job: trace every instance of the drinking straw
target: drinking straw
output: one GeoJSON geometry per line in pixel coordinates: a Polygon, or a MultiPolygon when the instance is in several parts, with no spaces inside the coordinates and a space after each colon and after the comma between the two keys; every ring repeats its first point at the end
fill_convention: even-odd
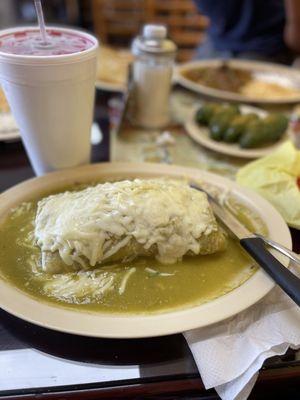
{"type": "Polygon", "coordinates": [[[46,30],[43,12],[41,1],[42,0],[34,0],[35,4],[36,14],[37,12],[37,17],[41,35],[43,45],[44,44],[48,44],[46,30]]]}

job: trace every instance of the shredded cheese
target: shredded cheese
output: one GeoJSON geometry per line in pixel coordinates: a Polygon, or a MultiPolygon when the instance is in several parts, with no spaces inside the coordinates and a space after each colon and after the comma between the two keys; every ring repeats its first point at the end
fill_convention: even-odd
{"type": "Polygon", "coordinates": [[[115,254],[134,240],[146,250],[155,247],[156,251],[156,258],[163,263],[174,263],[181,259],[188,251],[198,255],[201,249],[199,238],[218,230],[217,224],[205,194],[191,189],[186,183],[175,181],[159,179],[145,180],[136,179],[110,183],[101,184],[78,191],[61,193],[44,198],[39,202],[35,222],[35,241],[42,251],[54,252],[58,251],[61,258],[65,264],[70,265],[76,261],[80,264],[85,264],[88,260],[89,266],[94,266],[115,254]]]}
{"type": "Polygon", "coordinates": [[[113,286],[115,274],[106,272],[99,274],[90,273],[86,271],[80,271],[76,273],[58,274],[52,276],[50,280],[45,281],[44,286],[44,292],[52,296],[73,302],[74,298],[87,300],[90,298],[100,298],[108,292],[113,286]]]}
{"type": "Polygon", "coordinates": [[[136,272],[136,268],[132,267],[134,268],[130,268],[128,272],[127,272],[123,278],[118,290],[120,295],[121,295],[125,292],[126,286],[131,275],[136,272]]]}
{"type": "Polygon", "coordinates": [[[156,276],[154,275],[165,277],[174,276],[175,274],[176,273],[172,273],[160,272],[151,268],[147,267],[146,266],[145,271],[146,271],[151,275],[156,276]]]}

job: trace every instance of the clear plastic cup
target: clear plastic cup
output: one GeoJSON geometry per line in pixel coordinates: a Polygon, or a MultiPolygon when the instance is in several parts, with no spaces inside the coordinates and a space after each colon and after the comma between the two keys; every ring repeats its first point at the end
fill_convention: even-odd
{"type": "Polygon", "coordinates": [[[31,55],[28,49],[24,49],[28,32],[39,32],[37,27],[21,27],[0,31],[0,81],[15,119],[20,130],[23,142],[36,174],[40,175],[49,171],[71,167],[89,163],[90,159],[90,136],[93,114],[98,41],[94,36],[77,30],[54,27],[48,27],[46,31],[66,39],[66,43],[71,37],[87,44],[85,49],[74,46],[70,49],[54,47],[50,49],[33,50],[31,55]],[[24,45],[15,43],[13,37],[11,44],[9,39],[13,36],[19,38],[25,34],[24,45]],[[2,46],[7,40],[8,46],[2,46]]]}

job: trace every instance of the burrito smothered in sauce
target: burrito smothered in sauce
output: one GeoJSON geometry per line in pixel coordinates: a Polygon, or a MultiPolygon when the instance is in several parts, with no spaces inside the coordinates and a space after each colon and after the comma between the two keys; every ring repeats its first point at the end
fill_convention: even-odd
{"type": "Polygon", "coordinates": [[[205,194],[192,189],[184,182],[160,179],[144,180],[136,179],[95,185],[80,191],[69,191],[47,197],[39,201],[35,222],[35,240],[41,251],[41,265],[44,271],[55,273],[84,269],[90,269],[105,263],[128,261],[140,256],[153,257],[163,264],[177,263],[186,255],[211,254],[226,248],[226,237],[216,221],[205,194]]]}

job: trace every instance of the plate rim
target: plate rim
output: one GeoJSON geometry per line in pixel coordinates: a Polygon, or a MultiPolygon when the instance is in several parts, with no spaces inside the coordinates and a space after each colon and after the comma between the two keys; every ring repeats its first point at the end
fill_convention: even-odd
{"type": "Polygon", "coordinates": [[[122,93],[125,92],[126,88],[126,85],[118,84],[119,83],[107,82],[102,80],[96,79],[95,84],[96,89],[110,92],[118,92],[122,93]]]}
{"type": "Polygon", "coordinates": [[[188,89],[201,94],[218,99],[230,101],[263,104],[271,104],[275,105],[282,104],[284,105],[296,103],[300,101],[300,93],[299,95],[289,99],[265,99],[258,97],[248,97],[244,95],[218,89],[211,88],[207,86],[196,83],[184,77],[181,72],[190,68],[200,66],[204,67],[207,66],[209,67],[221,65],[225,60],[228,65],[244,68],[249,67],[256,69],[271,70],[291,74],[296,76],[297,74],[300,84],[300,71],[291,67],[269,62],[265,62],[243,59],[227,59],[215,58],[217,59],[201,60],[197,60],[191,61],[177,65],[174,70],[174,80],[179,84],[188,89]]]}
{"type": "MultiPolygon", "coordinates": [[[[19,139],[21,139],[21,137],[20,131],[17,126],[15,129],[7,131],[7,132],[1,130],[1,126],[0,129],[0,143],[1,141],[4,142],[19,139]]],[[[11,110],[7,112],[0,112],[0,126],[1,124],[1,120],[3,116],[8,115],[12,116],[11,110]]]]}
{"type": "MultiPolygon", "coordinates": [[[[266,295],[275,285],[263,270],[259,270],[239,287],[224,295],[207,303],[189,308],[151,315],[125,315],[84,312],[55,306],[46,302],[40,302],[29,296],[0,277],[0,306],[8,312],[20,318],[40,326],[63,332],[92,337],[113,338],[139,338],[169,335],[210,325],[228,318],[244,310],[254,304],[266,295]]],[[[269,228],[273,226],[275,221],[278,226],[270,232],[270,237],[280,242],[290,249],[292,244],[290,232],[284,220],[271,204],[255,193],[238,185],[234,182],[220,176],[204,171],[193,168],[146,163],[126,163],[120,162],[110,163],[106,163],[89,165],[73,169],[68,169],[25,181],[0,194],[0,215],[3,219],[9,210],[21,201],[25,201],[47,190],[51,190],[50,186],[57,189],[74,180],[78,182],[89,181],[96,179],[132,178],[142,176],[146,179],[155,176],[188,177],[213,181],[218,186],[230,188],[243,200],[249,203],[249,197],[252,202],[251,207],[257,211],[260,206],[265,206],[259,213],[269,228]]],[[[286,265],[286,260],[282,257],[277,257],[286,265]]]]}
{"type": "MultiPolygon", "coordinates": [[[[208,149],[223,155],[231,156],[240,158],[251,159],[261,158],[270,154],[278,148],[284,141],[288,140],[289,129],[287,129],[284,135],[281,140],[269,146],[259,149],[260,148],[252,149],[245,149],[234,147],[233,148],[233,144],[229,144],[221,141],[222,142],[215,141],[208,136],[204,131],[205,127],[204,126],[202,130],[195,121],[195,112],[199,109],[199,105],[195,105],[192,109],[184,123],[184,126],[189,136],[199,144],[208,149]]],[[[246,107],[250,109],[268,112],[262,109],[249,105],[241,104],[240,107],[246,107]]]]}

